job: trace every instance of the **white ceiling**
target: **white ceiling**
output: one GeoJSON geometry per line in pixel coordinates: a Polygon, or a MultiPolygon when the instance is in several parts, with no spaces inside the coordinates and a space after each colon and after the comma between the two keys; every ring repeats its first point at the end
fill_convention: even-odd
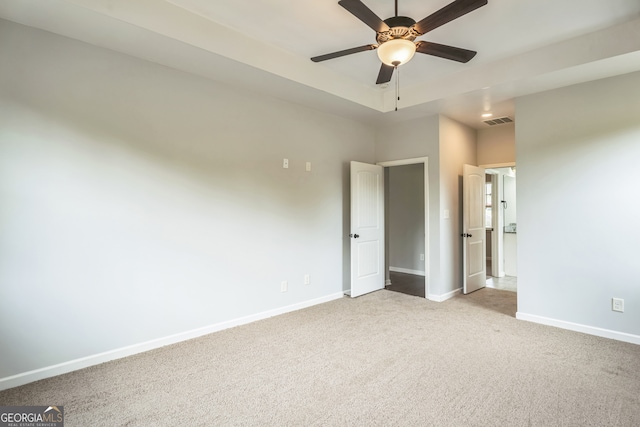
{"type": "MultiPolygon", "coordinates": [[[[319,63],[310,62],[309,57],[375,42],[375,32],[332,0],[297,1],[283,0],[238,0],[232,1],[178,0],[1,0],[0,17],[118,51],[209,78],[378,125],[439,113],[444,114],[476,128],[484,128],[480,115],[488,110],[496,117],[507,115],[514,117],[513,97],[581,82],[640,70],[640,0],[489,0],[489,4],[418,38],[479,51],[467,65],[418,53],[410,63],[400,67],[400,110],[395,113],[395,79],[388,85],[374,85],[380,64],[373,50],[319,63]]],[[[419,20],[448,4],[451,0],[399,0],[399,14],[419,20]]],[[[394,14],[394,2],[390,0],[363,0],[365,4],[384,20],[394,14]]]]}

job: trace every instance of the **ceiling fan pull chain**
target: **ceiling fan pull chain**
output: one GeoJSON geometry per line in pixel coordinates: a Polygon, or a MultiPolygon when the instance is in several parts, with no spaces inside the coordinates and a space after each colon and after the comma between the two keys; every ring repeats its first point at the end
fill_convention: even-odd
{"type": "Polygon", "coordinates": [[[400,87],[399,83],[399,79],[400,79],[398,66],[395,66],[396,78],[396,94],[395,111],[398,111],[398,101],[400,100],[399,87],[400,87]]]}

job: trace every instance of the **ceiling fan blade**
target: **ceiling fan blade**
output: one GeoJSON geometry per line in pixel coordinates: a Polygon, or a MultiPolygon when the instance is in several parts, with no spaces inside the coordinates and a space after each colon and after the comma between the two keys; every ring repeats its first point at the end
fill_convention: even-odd
{"type": "Polygon", "coordinates": [[[425,54],[436,56],[447,59],[463,63],[466,63],[472,59],[477,53],[476,51],[469,50],[446,45],[422,41],[416,43],[416,51],[425,54]]]}
{"type": "Polygon", "coordinates": [[[418,22],[414,25],[414,29],[421,35],[433,30],[438,27],[462,16],[474,10],[487,4],[489,0],[456,0],[451,3],[418,22]]]}
{"type": "Polygon", "coordinates": [[[394,71],[394,67],[386,65],[387,64],[381,64],[381,66],[376,82],[376,84],[380,84],[387,83],[390,81],[394,71]]]}
{"type": "Polygon", "coordinates": [[[377,48],[377,45],[369,44],[370,45],[365,45],[357,47],[335,52],[327,54],[314,57],[310,58],[314,62],[319,62],[348,55],[364,51],[372,50],[377,48]]]}
{"type": "Polygon", "coordinates": [[[375,31],[380,32],[389,31],[390,29],[388,25],[364,4],[359,0],[340,0],[338,3],[344,8],[367,25],[375,31]]]}

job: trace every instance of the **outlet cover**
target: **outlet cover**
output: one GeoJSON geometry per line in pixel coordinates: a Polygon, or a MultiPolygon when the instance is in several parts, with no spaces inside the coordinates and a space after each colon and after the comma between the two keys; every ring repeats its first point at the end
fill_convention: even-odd
{"type": "Polygon", "coordinates": [[[612,310],[618,312],[624,312],[624,299],[618,298],[612,298],[612,310]]]}
{"type": "Polygon", "coordinates": [[[307,273],[304,277],[304,283],[305,285],[309,285],[310,283],[310,275],[308,274],[307,273]]]}
{"type": "Polygon", "coordinates": [[[281,292],[287,292],[288,288],[288,282],[286,281],[282,281],[281,284],[281,292]]]}

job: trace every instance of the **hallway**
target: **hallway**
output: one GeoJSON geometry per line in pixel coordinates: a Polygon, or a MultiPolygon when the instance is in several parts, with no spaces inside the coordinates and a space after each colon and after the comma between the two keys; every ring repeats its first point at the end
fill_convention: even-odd
{"type": "Polygon", "coordinates": [[[499,278],[497,277],[487,276],[486,286],[490,288],[509,291],[513,292],[517,292],[517,277],[513,276],[506,276],[499,278]]]}
{"type": "MultiPolygon", "coordinates": [[[[425,298],[425,280],[424,276],[414,275],[405,273],[393,272],[389,272],[391,283],[391,285],[385,286],[385,289],[410,295],[425,298]]],[[[487,276],[486,287],[501,290],[513,292],[517,292],[517,277],[511,276],[505,276],[501,278],[489,276],[487,276]]]]}

